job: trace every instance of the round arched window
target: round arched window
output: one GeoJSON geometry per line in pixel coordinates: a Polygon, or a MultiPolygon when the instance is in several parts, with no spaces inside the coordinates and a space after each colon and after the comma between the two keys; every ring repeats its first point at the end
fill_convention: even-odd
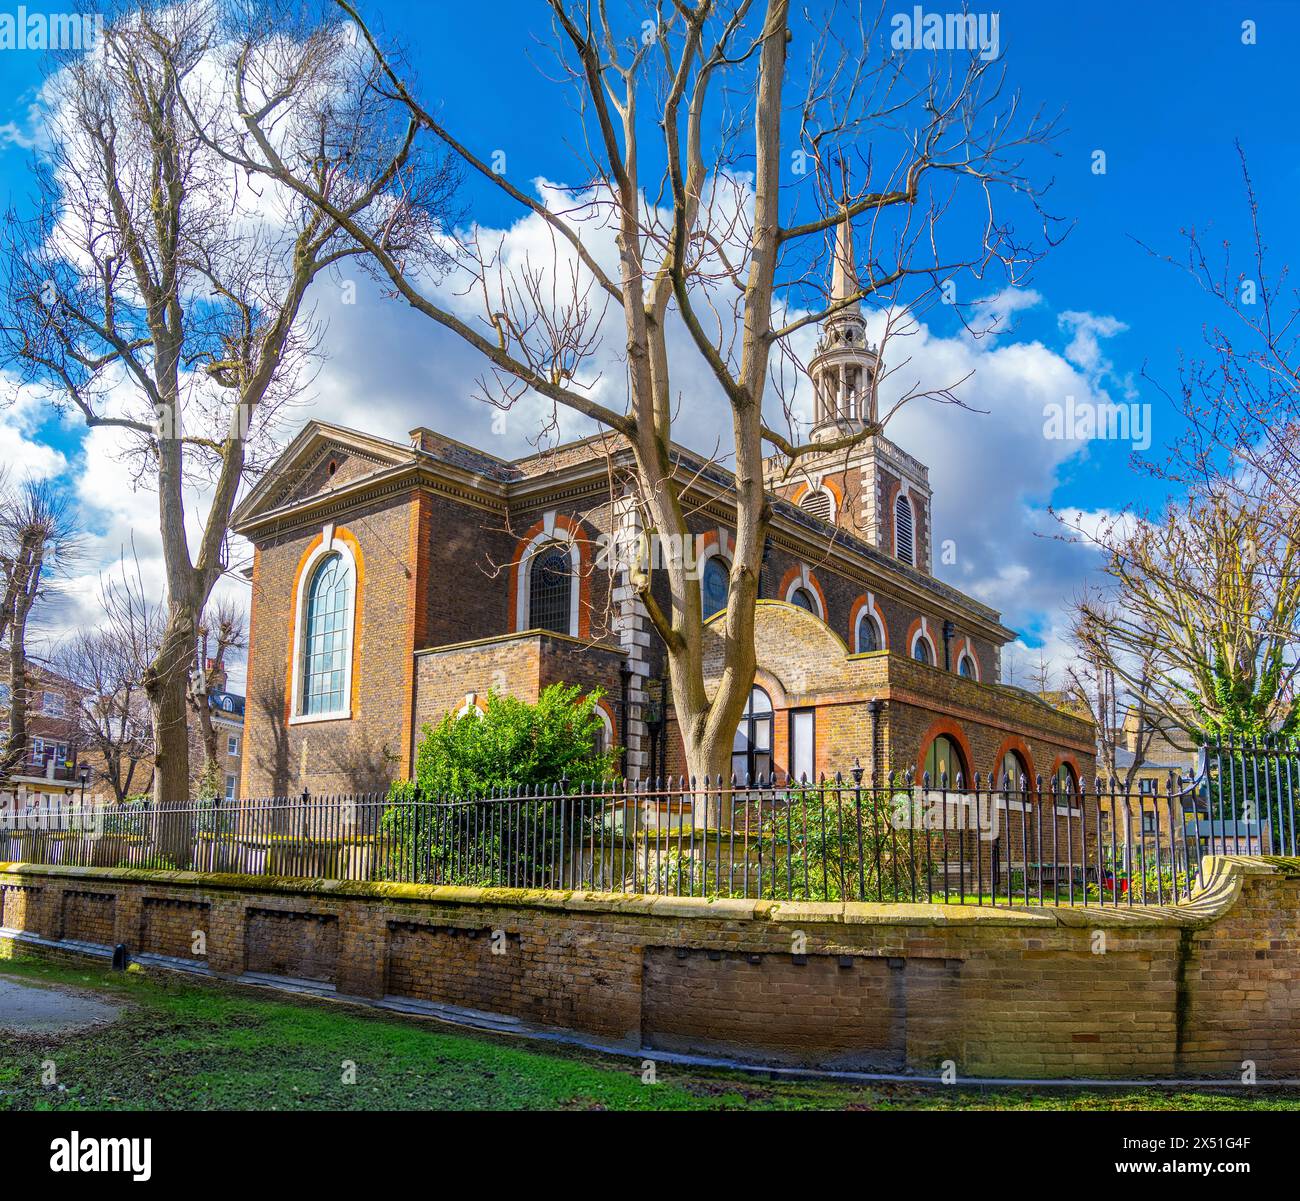
{"type": "Polygon", "coordinates": [[[977,679],[976,671],[974,661],[970,654],[963,652],[959,661],[959,673],[961,677],[973,680],[977,679]]]}
{"type": "Polygon", "coordinates": [[[927,752],[924,763],[924,770],[928,774],[931,787],[957,787],[959,778],[964,786],[966,778],[966,769],[961,750],[953,738],[945,734],[940,734],[935,737],[927,752]]]}
{"type": "Polygon", "coordinates": [[[1019,752],[1012,750],[1005,754],[999,767],[999,778],[995,783],[997,787],[1004,788],[1014,791],[1021,791],[1023,787],[1027,787],[1029,775],[1028,767],[1019,752]]]}
{"type": "Polygon", "coordinates": [[[577,633],[571,627],[571,591],[573,583],[570,556],[565,548],[552,545],[538,552],[532,562],[529,581],[529,609],[528,628],[544,630],[567,635],[577,633]]]}
{"type": "Polygon", "coordinates": [[[912,658],[928,665],[933,665],[933,658],[928,641],[922,634],[918,634],[914,641],[912,649],[912,658]]]}
{"type": "Polygon", "coordinates": [[[751,691],[733,742],[732,770],[738,781],[755,780],[770,773],[772,761],[773,706],[769,695],[761,688],[754,686],[751,691]]]}
{"type": "Polygon", "coordinates": [[[881,650],[879,632],[875,619],[865,610],[859,617],[856,638],[856,648],[859,654],[881,650]]]}
{"type": "Polygon", "coordinates": [[[818,614],[818,605],[808,588],[801,587],[794,590],[789,597],[791,603],[814,614],[818,614]]]}
{"type": "Polygon", "coordinates": [[[706,618],[726,608],[729,592],[729,583],[730,563],[720,555],[713,555],[705,561],[701,579],[702,615],[706,618]]]}
{"type": "Polygon", "coordinates": [[[322,559],[313,574],[307,595],[302,652],[300,713],[311,716],[342,713],[346,710],[346,690],[350,650],[352,577],[350,567],[340,554],[332,553],[322,559]]]}
{"type": "Polygon", "coordinates": [[[1070,764],[1064,762],[1059,765],[1056,774],[1056,784],[1058,796],[1077,793],[1079,789],[1077,776],[1070,764]]]}

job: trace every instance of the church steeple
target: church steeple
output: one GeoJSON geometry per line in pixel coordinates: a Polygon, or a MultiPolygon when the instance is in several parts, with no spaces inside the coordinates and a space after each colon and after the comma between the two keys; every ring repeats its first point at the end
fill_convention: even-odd
{"type": "Polygon", "coordinates": [[[814,422],[812,436],[815,441],[822,441],[861,431],[878,420],[876,387],[880,364],[878,350],[867,343],[867,327],[858,303],[852,299],[860,289],[854,263],[851,222],[846,208],[836,229],[834,257],[828,305],[847,302],[824,320],[815,353],[809,364],[809,372],[814,388],[814,422]]]}

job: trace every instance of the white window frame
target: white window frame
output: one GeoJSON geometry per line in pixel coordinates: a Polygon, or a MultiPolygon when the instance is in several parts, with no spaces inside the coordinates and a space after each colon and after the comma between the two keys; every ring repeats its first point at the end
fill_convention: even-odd
{"type": "Polygon", "coordinates": [[[831,524],[835,524],[838,513],[838,507],[835,495],[824,483],[819,482],[810,486],[799,499],[797,506],[802,512],[809,512],[809,516],[816,516],[805,508],[806,502],[814,495],[824,494],[827,498],[829,503],[828,516],[824,520],[831,524]]]}
{"type": "Polygon", "coordinates": [[[477,705],[477,693],[471,692],[466,694],[463,703],[456,711],[455,715],[457,719],[469,716],[473,716],[479,719],[484,717],[484,710],[477,705]]]}
{"type": "Polygon", "coordinates": [[[786,603],[794,605],[793,597],[795,592],[802,588],[809,594],[815,605],[814,615],[824,622],[826,619],[819,590],[810,580],[808,566],[800,564],[799,574],[795,577],[787,588],[783,599],[786,603]]]}
{"type": "Polygon", "coordinates": [[[579,637],[580,588],[583,566],[580,545],[572,530],[557,524],[555,511],[544,515],[542,530],[529,541],[521,556],[516,589],[516,630],[522,632],[529,629],[529,605],[531,573],[538,554],[549,546],[555,544],[562,544],[570,556],[572,575],[570,594],[569,637],[579,637]]]}
{"type": "Polygon", "coordinates": [[[236,757],[240,753],[239,749],[240,739],[238,734],[229,734],[227,737],[227,755],[230,757],[236,757]]]}
{"type": "Polygon", "coordinates": [[[878,650],[883,651],[888,649],[884,627],[875,610],[875,602],[873,594],[868,593],[863,607],[858,616],[853,635],[854,653],[871,653],[863,651],[861,643],[861,630],[864,620],[869,620],[875,628],[878,642],[878,650]]]}
{"type": "Polygon", "coordinates": [[[938,667],[939,663],[936,645],[928,629],[927,619],[922,618],[920,627],[910,642],[908,649],[908,655],[913,661],[917,661],[915,654],[915,648],[918,641],[924,641],[928,647],[930,654],[929,666],[938,667]]]}
{"type": "Polygon", "coordinates": [[[593,708],[602,725],[604,742],[600,750],[601,754],[608,751],[614,747],[614,733],[612,721],[609,715],[599,703],[593,708]]]}
{"type": "Polygon", "coordinates": [[[43,690],[42,695],[41,715],[46,716],[61,718],[66,716],[66,699],[62,693],[57,691],[43,690]],[[51,704],[51,700],[57,703],[51,704]]]}
{"type": "Polygon", "coordinates": [[[225,789],[224,793],[226,801],[232,801],[236,799],[237,793],[237,779],[233,774],[227,773],[225,777],[225,789]]]}
{"type": "Polygon", "coordinates": [[[345,540],[335,539],[333,526],[326,526],[321,542],[309,556],[300,574],[294,603],[296,615],[292,665],[291,725],[351,719],[352,673],[355,644],[355,618],[359,589],[359,578],[355,557],[345,540]],[[306,633],[307,605],[311,585],[321,560],[332,554],[338,554],[348,566],[351,576],[350,597],[346,617],[343,694],[344,708],[331,712],[307,714],[302,711],[303,650],[306,633]]]}

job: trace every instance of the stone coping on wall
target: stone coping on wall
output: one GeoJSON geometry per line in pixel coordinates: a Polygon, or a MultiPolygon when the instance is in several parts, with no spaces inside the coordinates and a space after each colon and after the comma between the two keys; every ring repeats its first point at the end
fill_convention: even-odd
{"type": "Polygon", "coordinates": [[[414,903],[446,903],[683,919],[919,927],[1201,927],[1222,918],[1238,900],[1248,875],[1300,876],[1300,859],[1209,856],[1201,864],[1205,886],[1186,904],[1161,906],[1042,905],[1022,908],[933,903],[817,902],[655,896],[577,891],[477,888],[398,883],[345,881],[131,868],[85,867],[0,862],[0,875],[143,884],[214,891],[273,893],[414,903]]]}

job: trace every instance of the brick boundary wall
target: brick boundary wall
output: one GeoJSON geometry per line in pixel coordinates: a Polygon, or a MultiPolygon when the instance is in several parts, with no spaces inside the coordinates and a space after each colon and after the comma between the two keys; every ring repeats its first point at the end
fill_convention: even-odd
{"type": "Polygon", "coordinates": [[[293,880],[115,869],[0,864],[0,897],[8,929],[0,933],[0,957],[27,937],[103,941],[110,911],[112,938],[136,954],[174,956],[185,949],[186,921],[205,934],[207,969],[229,979],[251,972],[296,975],[360,1000],[392,999],[507,1016],[531,1028],[598,1039],[624,1050],[687,1052],[779,1065],[932,1073],[951,1060],[962,1078],[1211,1077],[1236,1080],[1250,1060],[1261,1079],[1300,1075],[1300,860],[1207,859],[1208,885],[1189,905],[1141,910],[1054,907],[1020,910],[934,905],[821,904],[660,898],[293,880]]]}

